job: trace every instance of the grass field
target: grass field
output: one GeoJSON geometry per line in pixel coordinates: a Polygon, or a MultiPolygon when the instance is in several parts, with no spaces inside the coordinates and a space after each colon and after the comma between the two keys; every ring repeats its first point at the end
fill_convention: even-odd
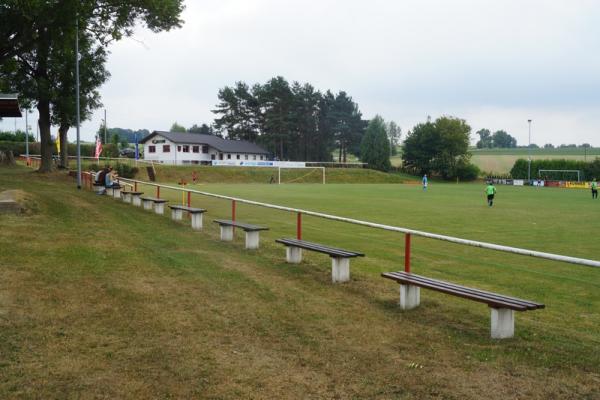
{"type": "MultiPolygon", "coordinates": [[[[33,198],[35,213],[24,216],[0,216],[0,398],[399,398],[595,399],[600,397],[600,270],[464,247],[420,238],[413,238],[413,272],[545,303],[548,308],[516,315],[516,338],[503,341],[489,340],[489,310],[483,305],[423,290],[421,308],[403,313],[396,306],[398,286],[379,277],[380,272],[402,269],[403,235],[304,217],[304,238],[365,252],[368,257],[352,261],[352,282],[331,285],[329,258],[309,253],[299,267],[284,263],[284,250],[272,240],[295,233],[295,215],[238,204],[237,219],[270,226],[262,236],[260,251],[244,251],[241,233],[235,243],[221,243],[213,218],[229,217],[230,203],[194,195],[192,204],[208,208],[204,232],[192,232],[188,226],[109,198],[74,189],[73,180],[60,175],[40,176],[22,168],[0,169],[0,189],[22,189],[33,198]]],[[[203,184],[198,189],[484,241],[598,259],[598,241],[593,226],[600,209],[600,202],[593,203],[587,191],[544,188],[500,187],[496,206],[486,208],[481,184],[433,184],[426,194],[417,186],[392,184],[316,185],[203,184]]],[[[160,195],[177,203],[180,195],[163,190],[160,195]]]]}

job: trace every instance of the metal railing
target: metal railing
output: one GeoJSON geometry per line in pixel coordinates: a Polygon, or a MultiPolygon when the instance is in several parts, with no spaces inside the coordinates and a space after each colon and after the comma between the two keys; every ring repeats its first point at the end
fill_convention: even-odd
{"type": "Polygon", "coordinates": [[[405,271],[410,272],[411,252],[411,235],[468,246],[545,259],[592,267],[600,268],[600,261],[531,250],[460,238],[400,227],[343,217],[302,209],[282,206],[240,198],[173,186],[124,178],[118,178],[119,182],[130,183],[136,191],[138,184],[156,187],[156,197],[160,198],[160,188],[187,193],[188,205],[189,205],[192,193],[205,196],[232,201],[232,220],[235,220],[236,203],[240,203],[273,209],[297,214],[297,238],[302,239],[302,214],[320,218],[401,233],[405,233],[405,271]]]}

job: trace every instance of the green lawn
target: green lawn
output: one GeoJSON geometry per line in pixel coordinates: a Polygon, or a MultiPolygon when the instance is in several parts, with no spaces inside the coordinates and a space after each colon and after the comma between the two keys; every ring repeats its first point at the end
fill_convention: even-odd
{"type": "MultiPolygon", "coordinates": [[[[489,340],[489,310],[484,305],[423,290],[421,308],[405,313],[396,308],[398,285],[379,277],[380,272],[403,269],[403,235],[308,217],[303,219],[304,238],[367,253],[367,257],[351,261],[352,282],[332,286],[328,257],[309,253],[298,267],[284,263],[284,249],[272,240],[295,234],[295,215],[238,203],[237,219],[271,227],[261,237],[260,251],[244,251],[241,233],[235,243],[221,243],[213,219],[230,216],[230,202],[193,195],[192,204],[207,208],[204,232],[194,232],[186,225],[87,191],[77,192],[71,179],[58,175],[43,177],[21,168],[0,169],[0,189],[23,189],[37,202],[36,212],[26,216],[0,216],[0,398],[457,398],[598,398],[600,377],[600,270],[489,251],[420,238],[413,238],[413,272],[545,303],[548,308],[516,315],[516,339],[500,341],[489,340]]],[[[433,184],[425,194],[417,185],[385,184],[197,185],[197,189],[445,234],[598,260],[598,241],[592,223],[600,213],[600,202],[593,202],[587,191],[500,186],[496,206],[486,208],[481,184],[433,184]]],[[[163,190],[161,196],[180,203],[180,195],[163,190]]]]}

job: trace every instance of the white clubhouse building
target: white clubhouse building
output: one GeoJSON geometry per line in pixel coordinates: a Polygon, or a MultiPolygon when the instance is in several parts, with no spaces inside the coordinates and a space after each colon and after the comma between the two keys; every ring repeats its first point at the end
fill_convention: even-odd
{"type": "Polygon", "coordinates": [[[257,145],[248,141],[223,139],[217,136],[202,134],[155,131],[139,142],[144,146],[143,160],[169,164],[210,164],[214,160],[230,160],[255,161],[268,160],[269,152],[257,145]]]}

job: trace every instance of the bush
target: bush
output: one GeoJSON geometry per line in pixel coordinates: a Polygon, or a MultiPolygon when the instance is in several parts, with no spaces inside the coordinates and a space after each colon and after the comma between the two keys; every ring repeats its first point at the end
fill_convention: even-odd
{"type": "Polygon", "coordinates": [[[456,177],[462,181],[472,181],[478,178],[481,172],[479,168],[475,165],[471,163],[463,164],[456,167],[456,177]]]}
{"type": "Polygon", "coordinates": [[[127,178],[134,178],[138,171],[139,171],[137,167],[133,167],[127,164],[117,163],[115,167],[114,168],[117,173],[120,177],[127,178]]]}
{"type": "MultiPolygon", "coordinates": [[[[600,158],[596,158],[593,162],[587,162],[579,160],[559,159],[533,160],[531,162],[531,178],[537,178],[539,169],[568,170],[580,170],[582,173],[582,179],[587,180],[600,177],[600,158]]],[[[528,161],[524,159],[518,159],[513,166],[510,172],[513,179],[527,179],[528,171],[528,161]]],[[[550,174],[548,177],[553,178],[550,174]]],[[[568,176],[573,176],[572,174],[568,176]]]]}

